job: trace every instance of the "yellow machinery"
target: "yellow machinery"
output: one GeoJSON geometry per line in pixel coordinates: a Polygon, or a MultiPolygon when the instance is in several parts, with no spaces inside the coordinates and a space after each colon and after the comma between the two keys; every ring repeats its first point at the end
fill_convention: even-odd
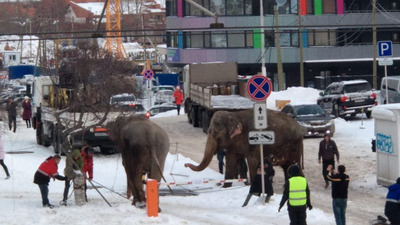
{"type": "Polygon", "coordinates": [[[109,0],[105,3],[107,4],[106,9],[106,23],[107,37],[106,42],[104,48],[104,55],[112,55],[119,60],[123,60],[127,59],[127,55],[123,46],[121,39],[121,7],[120,0],[109,0]]]}

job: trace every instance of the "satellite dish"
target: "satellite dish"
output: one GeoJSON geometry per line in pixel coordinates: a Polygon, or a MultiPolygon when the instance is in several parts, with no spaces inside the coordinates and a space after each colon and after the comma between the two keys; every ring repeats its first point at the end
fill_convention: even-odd
{"type": "Polygon", "coordinates": [[[288,1],[286,0],[276,0],[278,8],[279,7],[283,5],[288,1]]]}

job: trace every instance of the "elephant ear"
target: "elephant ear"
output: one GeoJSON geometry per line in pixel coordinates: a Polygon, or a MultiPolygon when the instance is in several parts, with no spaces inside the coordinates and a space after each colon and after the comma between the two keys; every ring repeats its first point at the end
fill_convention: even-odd
{"type": "Polygon", "coordinates": [[[242,130],[242,125],[240,121],[235,117],[233,116],[229,116],[229,120],[228,127],[230,138],[233,138],[238,135],[241,134],[242,130]]]}

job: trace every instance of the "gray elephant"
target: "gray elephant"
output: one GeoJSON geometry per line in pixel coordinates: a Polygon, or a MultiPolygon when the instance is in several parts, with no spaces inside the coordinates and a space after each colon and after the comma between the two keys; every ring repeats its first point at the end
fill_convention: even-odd
{"type": "MultiPolygon", "coordinates": [[[[111,137],[118,145],[122,156],[122,160],[127,176],[128,188],[132,193],[134,197],[132,204],[138,207],[144,207],[146,201],[143,188],[142,177],[144,173],[148,173],[148,178],[154,179],[160,181],[163,172],[165,160],[169,150],[169,139],[167,134],[161,127],[142,116],[119,116],[116,120],[107,124],[107,128],[111,137]]],[[[128,198],[130,193],[129,191],[128,191],[128,198]]]]}
{"type": "MultiPolygon", "coordinates": [[[[239,158],[246,158],[248,164],[250,175],[252,181],[256,174],[257,166],[260,162],[260,145],[249,145],[249,131],[257,131],[254,127],[253,110],[244,110],[235,112],[221,111],[217,111],[212,117],[208,131],[208,136],[203,159],[198,166],[188,163],[184,167],[189,167],[195,171],[203,171],[210,163],[215,153],[220,149],[226,149],[226,168],[225,179],[233,179],[237,173],[237,163],[239,158]]],[[[263,149],[264,157],[268,159],[274,166],[281,166],[285,173],[285,178],[287,178],[287,168],[294,163],[300,163],[303,155],[303,134],[301,126],[291,117],[286,114],[272,110],[268,110],[268,126],[267,130],[271,130],[275,132],[275,143],[271,145],[263,145],[263,149]]],[[[225,184],[224,187],[228,187],[232,184],[225,184]]]]}

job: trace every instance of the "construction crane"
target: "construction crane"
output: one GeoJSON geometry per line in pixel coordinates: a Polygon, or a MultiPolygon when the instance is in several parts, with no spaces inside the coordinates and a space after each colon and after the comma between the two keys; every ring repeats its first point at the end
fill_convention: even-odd
{"type": "Polygon", "coordinates": [[[106,16],[106,24],[107,36],[105,45],[103,49],[103,55],[110,55],[114,57],[119,60],[124,60],[128,58],[125,50],[122,43],[121,38],[121,7],[120,0],[108,0],[105,2],[106,16]]]}

